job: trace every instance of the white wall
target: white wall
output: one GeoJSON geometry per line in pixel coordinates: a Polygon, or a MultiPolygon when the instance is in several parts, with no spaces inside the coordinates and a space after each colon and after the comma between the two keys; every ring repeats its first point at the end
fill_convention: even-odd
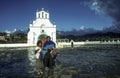
{"type": "MultiPolygon", "coordinates": [[[[120,41],[114,42],[102,42],[102,43],[99,41],[90,41],[86,42],[74,42],[74,45],[80,45],[91,44],[95,45],[96,44],[119,44],[120,46],[120,41]]],[[[36,44],[32,44],[22,43],[18,43],[14,44],[0,44],[0,47],[23,47],[36,46],[36,44]]],[[[63,48],[63,46],[70,46],[71,44],[72,43],[68,43],[62,42],[64,43],[59,43],[57,44],[57,48],[63,48]]]]}
{"type": "Polygon", "coordinates": [[[17,43],[15,44],[0,44],[0,47],[9,47],[7,48],[12,47],[26,47],[35,46],[37,45],[30,45],[26,43],[17,43]]]}
{"type": "Polygon", "coordinates": [[[28,44],[32,44],[30,45],[35,44],[36,44],[38,39],[39,35],[43,34],[41,31],[44,30],[44,35],[45,34],[51,37],[54,42],[56,42],[56,25],[52,24],[49,19],[49,13],[44,11],[42,8],[42,11],[36,12],[36,20],[33,21],[32,24],[29,25],[30,32],[29,30],[28,35],[28,44]],[[42,17],[42,13],[43,11],[43,15],[42,17]],[[47,13],[47,17],[46,19],[46,15],[47,13]],[[39,15],[40,13],[40,17],[39,15]]]}

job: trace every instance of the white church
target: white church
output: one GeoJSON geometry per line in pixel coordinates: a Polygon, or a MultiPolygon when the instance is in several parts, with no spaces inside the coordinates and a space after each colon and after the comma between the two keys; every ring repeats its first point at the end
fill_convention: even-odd
{"type": "Polygon", "coordinates": [[[33,21],[30,25],[29,23],[29,30],[27,38],[27,40],[28,38],[27,43],[33,45],[37,43],[37,41],[43,37],[50,36],[51,37],[51,41],[52,39],[55,43],[56,41],[56,25],[50,22],[49,12],[45,11],[43,7],[41,11],[37,11],[36,14],[36,19],[34,20],[33,21]]]}

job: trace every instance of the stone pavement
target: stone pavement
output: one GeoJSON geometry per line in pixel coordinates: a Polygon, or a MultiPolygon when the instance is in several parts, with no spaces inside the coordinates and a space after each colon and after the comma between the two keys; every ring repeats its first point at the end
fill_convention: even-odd
{"type": "MultiPolygon", "coordinates": [[[[48,77],[49,78],[120,78],[120,48],[112,47],[108,47],[108,48],[101,46],[103,47],[82,47],[71,49],[70,48],[58,49],[59,53],[60,53],[57,59],[58,59],[56,66],[54,70],[54,74],[48,77]]],[[[0,78],[44,78],[42,77],[37,75],[35,64],[34,52],[34,48],[10,48],[6,49],[2,48],[4,49],[0,49],[0,78]]]]}

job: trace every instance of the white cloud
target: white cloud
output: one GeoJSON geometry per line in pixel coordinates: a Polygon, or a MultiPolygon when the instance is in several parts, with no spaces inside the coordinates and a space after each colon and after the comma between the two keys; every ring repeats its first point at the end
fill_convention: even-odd
{"type": "Polygon", "coordinates": [[[11,33],[11,31],[7,30],[4,31],[7,33],[11,33]]]}
{"type": "Polygon", "coordinates": [[[81,26],[80,29],[80,30],[84,30],[85,28],[85,26],[81,26]]]}
{"type": "Polygon", "coordinates": [[[14,32],[18,31],[17,30],[16,27],[13,31],[14,32]]]}
{"type": "Polygon", "coordinates": [[[89,7],[91,10],[95,11],[96,14],[104,14],[103,10],[101,8],[99,5],[98,0],[91,0],[88,2],[84,2],[84,5],[89,7]]]}
{"type": "Polygon", "coordinates": [[[97,1],[96,1],[92,3],[92,6],[94,6],[98,5],[97,1]]]}
{"type": "Polygon", "coordinates": [[[90,9],[95,11],[97,13],[101,13],[100,6],[99,6],[97,1],[93,1],[91,5],[90,4],[90,9]]]}

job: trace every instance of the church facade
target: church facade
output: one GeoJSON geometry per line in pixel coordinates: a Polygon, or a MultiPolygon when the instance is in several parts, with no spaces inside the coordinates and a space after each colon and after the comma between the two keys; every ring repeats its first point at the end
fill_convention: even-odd
{"type": "Polygon", "coordinates": [[[49,12],[45,11],[42,7],[42,10],[41,11],[37,11],[36,14],[36,19],[34,20],[33,21],[30,25],[29,23],[29,29],[27,37],[27,43],[33,45],[31,44],[36,44],[38,40],[39,40],[44,37],[49,36],[51,37],[51,41],[52,39],[55,43],[56,41],[56,25],[50,22],[49,12]]]}

